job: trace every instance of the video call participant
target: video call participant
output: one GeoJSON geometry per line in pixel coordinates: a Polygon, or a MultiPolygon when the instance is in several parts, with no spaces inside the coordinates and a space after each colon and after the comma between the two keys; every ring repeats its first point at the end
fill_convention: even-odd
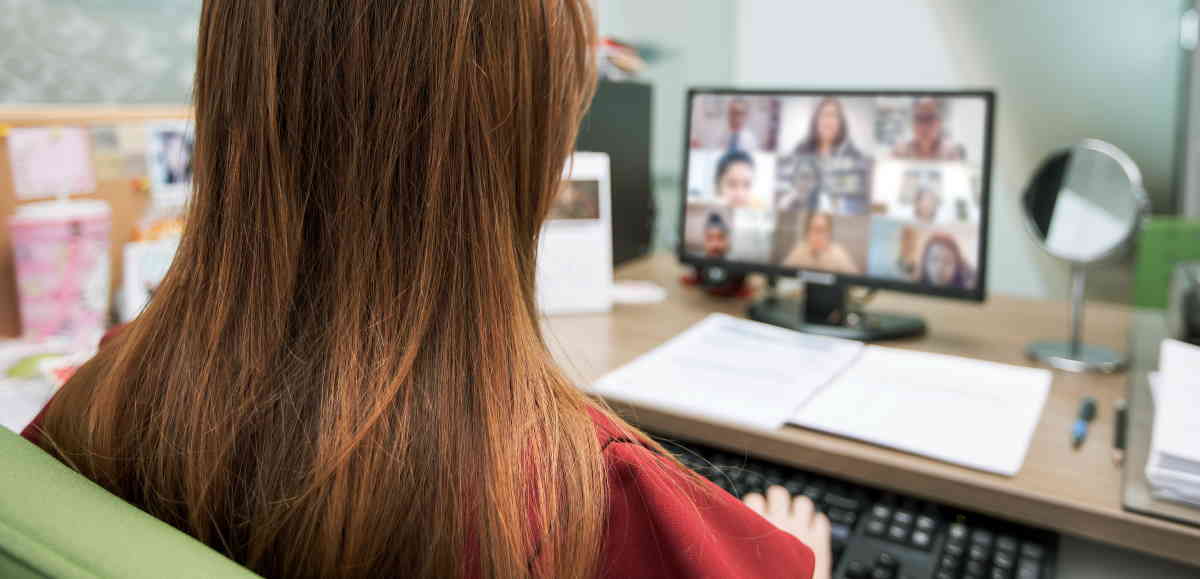
{"type": "Polygon", "coordinates": [[[929,224],[934,222],[937,218],[942,202],[941,196],[935,188],[929,183],[919,183],[914,198],[913,205],[914,219],[921,223],[929,224]]]}
{"type": "Polygon", "coordinates": [[[830,214],[822,212],[813,212],[807,216],[804,237],[792,250],[783,261],[783,266],[838,273],[859,274],[860,270],[846,249],[841,245],[833,241],[833,219],[830,214]]]}
{"type": "Polygon", "coordinates": [[[912,117],[913,121],[913,139],[896,147],[893,154],[897,158],[921,160],[935,160],[956,161],[965,159],[965,150],[962,145],[950,142],[944,135],[942,101],[931,97],[922,97],[914,100],[912,117]]]}
{"type": "Polygon", "coordinates": [[[728,126],[728,132],[722,144],[726,151],[741,151],[752,152],[758,150],[759,146],[757,137],[748,126],[749,104],[747,100],[742,98],[732,98],[729,102],[727,114],[728,126]]]}
{"type": "Polygon", "coordinates": [[[792,182],[795,192],[792,199],[782,202],[781,210],[834,211],[844,214],[866,214],[868,204],[862,154],[853,143],[849,135],[848,123],[842,103],[837,99],[828,96],[819,102],[810,117],[807,137],[797,145],[788,158],[782,161],[792,167],[792,182]],[[847,191],[837,190],[848,183],[853,188],[847,191]],[[814,176],[815,183],[809,184],[814,176]]]}
{"type": "Polygon", "coordinates": [[[718,199],[727,206],[735,208],[761,208],[763,202],[753,196],[753,187],[755,175],[755,164],[753,158],[747,153],[743,151],[731,151],[724,154],[718,161],[715,182],[716,191],[718,199]]]}
{"type": "Polygon", "coordinates": [[[705,257],[712,258],[723,258],[728,252],[730,248],[730,230],[725,220],[718,213],[710,213],[707,218],[704,227],[704,247],[705,257]]]}
{"type": "Polygon", "coordinates": [[[959,289],[971,289],[974,284],[975,275],[963,257],[960,247],[954,238],[945,234],[933,234],[926,242],[920,266],[920,282],[932,286],[959,289]]]}
{"type": "Polygon", "coordinates": [[[196,183],[179,252],[152,301],[135,321],[119,330],[62,387],[23,435],[114,495],[179,529],[262,577],[598,578],[830,577],[830,525],[809,500],[776,486],[743,502],[683,468],[666,450],[578,388],[557,363],[539,326],[535,280],[538,235],[595,87],[597,59],[591,3],[586,0],[343,0],[337,10],[313,10],[310,0],[255,2],[204,0],[200,15],[195,87],[196,183]]]}

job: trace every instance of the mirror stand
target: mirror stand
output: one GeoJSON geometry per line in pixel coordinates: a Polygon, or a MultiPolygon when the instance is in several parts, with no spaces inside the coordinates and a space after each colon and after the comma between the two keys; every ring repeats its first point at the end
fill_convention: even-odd
{"type": "Polygon", "coordinates": [[[1126,356],[1111,349],[1082,343],[1082,330],[1085,298],[1086,270],[1082,264],[1072,264],[1071,337],[1069,342],[1053,341],[1041,341],[1030,344],[1027,349],[1029,357],[1057,369],[1074,372],[1116,373],[1125,369],[1128,360],[1126,356]]]}

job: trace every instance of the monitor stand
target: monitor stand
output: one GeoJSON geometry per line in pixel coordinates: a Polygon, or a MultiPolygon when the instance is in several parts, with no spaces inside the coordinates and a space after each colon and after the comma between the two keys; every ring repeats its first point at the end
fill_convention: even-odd
{"type": "Polygon", "coordinates": [[[853,310],[848,307],[848,285],[840,283],[829,285],[807,283],[805,287],[805,298],[780,298],[775,295],[773,279],[766,298],[751,305],[748,311],[749,319],[808,333],[862,341],[876,341],[918,337],[926,332],[926,324],[921,317],[883,313],[869,313],[853,310]]]}

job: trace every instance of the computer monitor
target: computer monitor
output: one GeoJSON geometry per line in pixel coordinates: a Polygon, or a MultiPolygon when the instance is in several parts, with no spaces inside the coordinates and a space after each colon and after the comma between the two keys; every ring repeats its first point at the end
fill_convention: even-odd
{"type": "Polygon", "coordinates": [[[851,285],[975,301],[985,300],[992,123],[995,93],[987,90],[955,91],[912,90],[906,91],[818,90],[762,91],[694,88],[687,96],[687,126],[681,211],[679,255],[682,262],[727,275],[758,272],[774,277],[798,275],[807,283],[803,304],[769,296],[751,308],[750,317],[803,330],[868,340],[901,337],[924,332],[924,322],[917,317],[866,313],[847,307],[847,288],[851,285]]]}

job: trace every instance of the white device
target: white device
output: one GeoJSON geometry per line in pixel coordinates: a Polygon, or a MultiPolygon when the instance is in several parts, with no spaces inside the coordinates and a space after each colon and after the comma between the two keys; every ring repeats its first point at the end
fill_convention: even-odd
{"type": "Polygon", "coordinates": [[[537,295],[540,311],[546,315],[603,312],[611,310],[613,284],[610,167],[609,157],[605,153],[577,152],[568,161],[564,171],[562,188],[556,195],[550,214],[544,225],[539,243],[537,267],[537,295]]]}

